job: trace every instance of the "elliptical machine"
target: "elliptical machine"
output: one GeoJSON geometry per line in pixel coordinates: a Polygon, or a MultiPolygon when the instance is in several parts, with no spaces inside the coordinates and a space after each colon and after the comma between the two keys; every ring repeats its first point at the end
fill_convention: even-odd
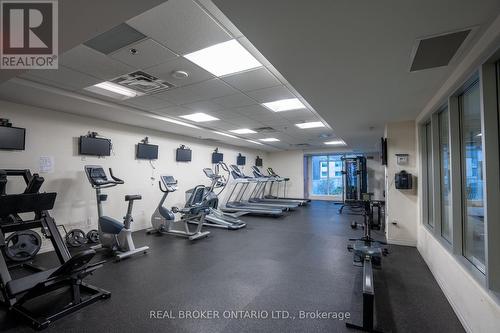
{"type": "MultiPolygon", "coordinates": [[[[211,184],[205,188],[204,199],[209,209],[209,213],[206,215],[204,225],[210,227],[221,228],[231,230],[237,230],[246,227],[246,223],[242,220],[238,218],[248,213],[243,211],[231,213],[221,211],[218,207],[219,200],[218,197],[226,187],[227,183],[227,179],[219,173],[220,165],[229,175],[229,171],[226,165],[218,163],[213,170],[210,168],[204,168],[203,171],[207,177],[211,180],[211,184]],[[215,191],[218,189],[217,194],[215,191]]],[[[194,189],[186,191],[186,194],[191,195],[194,189]]],[[[197,222],[192,219],[189,223],[195,224],[197,222]]]]}
{"type": "Polygon", "coordinates": [[[132,237],[132,232],[130,228],[132,220],[133,201],[142,199],[141,195],[126,195],[124,200],[128,202],[128,208],[125,216],[123,222],[108,216],[103,216],[102,202],[107,200],[107,195],[100,193],[102,189],[113,187],[117,185],[124,184],[124,181],[114,176],[111,168],[109,168],[109,173],[112,180],[108,179],[104,170],[101,166],[93,165],[88,165],[83,168],[90,183],[96,191],[97,206],[98,212],[98,230],[100,243],[101,247],[107,248],[113,252],[117,260],[123,259],[139,253],[146,253],[149,247],[145,246],[138,248],[135,247],[132,237]]]}
{"type": "Polygon", "coordinates": [[[188,199],[184,208],[180,208],[174,207],[170,210],[163,205],[169,193],[175,192],[178,188],[177,183],[173,176],[165,175],[161,175],[159,183],[160,191],[164,193],[156,209],[151,218],[152,228],[147,230],[148,235],[152,233],[168,234],[187,238],[192,241],[209,236],[210,232],[202,230],[205,218],[209,211],[205,198],[205,185],[199,185],[194,188],[188,199]],[[197,228],[192,232],[187,224],[191,222],[197,223],[197,228]],[[175,223],[183,225],[184,230],[172,229],[175,223]],[[181,213],[181,219],[175,222],[175,213],[181,213]]]}

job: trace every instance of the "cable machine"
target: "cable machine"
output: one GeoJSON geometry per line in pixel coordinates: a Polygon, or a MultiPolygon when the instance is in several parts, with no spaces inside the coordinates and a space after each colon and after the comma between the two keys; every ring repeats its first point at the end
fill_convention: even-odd
{"type": "Polygon", "coordinates": [[[342,205],[339,209],[340,215],[345,207],[349,207],[349,209],[355,213],[362,208],[358,203],[363,199],[362,195],[367,193],[367,180],[366,157],[362,156],[358,156],[354,157],[342,157],[343,167],[342,173],[343,175],[343,194],[342,205]]]}

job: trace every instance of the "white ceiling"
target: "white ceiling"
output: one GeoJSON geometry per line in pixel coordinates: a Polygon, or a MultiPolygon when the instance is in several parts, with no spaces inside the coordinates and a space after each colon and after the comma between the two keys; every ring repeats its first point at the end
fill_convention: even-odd
{"type": "MultiPolygon", "coordinates": [[[[444,82],[463,54],[467,52],[491,23],[500,13],[500,0],[421,0],[417,1],[405,0],[354,1],[338,0],[252,0],[212,0],[218,8],[300,93],[330,125],[336,133],[352,147],[368,150],[379,140],[386,122],[414,119],[444,82]],[[459,30],[468,27],[477,27],[475,32],[449,66],[410,73],[410,54],[417,38],[459,30]]],[[[209,0],[198,0],[204,4],[209,0]]]]}
{"type": "Polygon", "coordinates": [[[120,114],[111,110],[106,116],[101,112],[89,111],[100,101],[129,107],[152,114],[171,117],[187,122],[179,116],[197,112],[205,112],[221,120],[201,124],[196,136],[205,136],[205,129],[227,132],[240,128],[255,128],[272,127],[272,132],[246,135],[238,135],[239,139],[215,135],[219,139],[226,141],[230,140],[232,144],[268,149],[294,149],[296,144],[307,143],[313,147],[322,146],[324,140],[319,134],[335,137],[331,129],[296,130],[294,123],[323,120],[312,110],[305,109],[296,111],[275,113],[262,107],[260,103],[286,98],[301,97],[276,71],[249,43],[228,20],[220,16],[220,12],[210,13],[196,2],[189,0],[169,0],[125,22],[146,36],[146,38],[107,55],[81,44],[60,56],[60,70],[33,70],[20,76],[21,80],[10,81],[0,86],[0,98],[48,107],[74,113],[96,116],[119,122],[137,123],[135,117],[128,113],[120,114]],[[237,37],[265,66],[256,69],[218,78],[187,60],[181,55],[237,37]],[[137,97],[119,101],[84,90],[85,87],[135,71],[141,70],[174,84],[175,88],[152,95],[137,97]],[[69,98],[66,90],[87,98],[80,99],[79,104],[88,103],[87,109],[60,102],[69,98]],[[54,88],[37,95],[37,99],[33,99],[31,93],[42,85],[30,85],[31,81],[54,88]],[[244,139],[256,140],[268,137],[277,137],[282,141],[256,145],[244,139]],[[171,73],[178,70],[189,72],[189,78],[176,80],[171,73]],[[133,48],[137,50],[136,56],[129,51],[133,48]],[[12,94],[13,90],[25,92],[12,94]]]}
{"type": "MultiPolygon", "coordinates": [[[[499,12],[499,1],[482,1],[448,0],[440,2],[422,1],[416,6],[407,1],[362,2],[277,0],[271,1],[214,0],[219,9],[209,0],[171,0],[129,19],[125,22],[145,35],[145,39],[106,55],[81,44],[90,38],[80,38],[78,45],[61,56],[59,70],[34,70],[0,85],[0,98],[99,118],[203,138],[216,139],[236,145],[267,149],[297,149],[297,145],[307,143],[312,148],[324,147],[325,136],[330,140],[340,135],[352,148],[373,150],[386,122],[414,118],[443,81],[453,66],[414,73],[408,73],[409,57],[414,40],[419,37],[479,24],[478,36],[499,12]],[[263,63],[265,67],[219,78],[180,56],[232,38],[236,38],[263,63]],[[174,84],[176,88],[153,95],[118,101],[83,90],[89,86],[139,69],[174,84]],[[205,112],[221,120],[197,125],[202,128],[196,129],[159,121],[157,114],[184,121],[180,116],[195,112],[205,112]],[[308,109],[274,113],[259,104],[292,96],[300,98],[308,109]],[[239,128],[257,128],[272,127],[274,132],[238,136],[244,140],[215,135],[210,130],[227,131],[239,128]],[[300,130],[293,124],[305,121],[325,121],[333,128],[300,130]],[[245,138],[253,140],[274,136],[282,140],[260,146],[247,142],[245,138]],[[178,69],[190,73],[187,79],[176,79],[170,74],[178,69]],[[129,52],[132,47],[138,51],[135,56],[129,52]]],[[[86,16],[91,21],[95,13],[86,16]]]]}

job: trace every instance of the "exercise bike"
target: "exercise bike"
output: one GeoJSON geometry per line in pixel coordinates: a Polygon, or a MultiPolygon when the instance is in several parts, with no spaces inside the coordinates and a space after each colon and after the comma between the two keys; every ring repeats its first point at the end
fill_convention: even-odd
{"type": "Polygon", "coordinates": [[[133,241],[130,227],[133,220],[132,216],[133,204],[135,200],[140,200],[143,198],[139,195],[126,195],[124,200],[128,202],[128,208],[125,216],[123,222],[108,216],[103,216],[102,202],[107,201],[107,194],[102,194],[100,190],[118,185],[124,184],[124,181],[114,176],[111,167],[109,173],[112,180],[108,179],[104,170],[101,166],[92,165],[88,165],[83,168],[90,183],[96,191],[97,206],[98,212],[98,229],[100,244],[92,248],[102,247],[111,250],[114,254],[117,260],[123,259],[139,253],[146,253],[149,248],[148,246],[136,248],[133,241]]]}
{"type": "Polygon", "coordinates": [[[205,185],[197,185],[192,191],[188,199],[184,208],[180,208],[174,207],[170,210],[164,206],[168,194],[174,192],[178,189],[177,182],[172,176],[160,175],[159,187],[163,195],[156,209],[151,218],[152,227],[147,230],[148,234],[154,233],[167,234],[188,238],[191,241],[207,237],[211,233],[202,230],[206,215],[209,213],[209,208],[205,199],[205,185]],[[194,231],[190,230],[188,223],[195,222],[197,226],[194,231]],[[174,224],[179,224],[183,226],[183,230],[173,229],[174,224]],[[175,219],[175,213],[181,213],[181,219],[177,221],[175,219]]]}

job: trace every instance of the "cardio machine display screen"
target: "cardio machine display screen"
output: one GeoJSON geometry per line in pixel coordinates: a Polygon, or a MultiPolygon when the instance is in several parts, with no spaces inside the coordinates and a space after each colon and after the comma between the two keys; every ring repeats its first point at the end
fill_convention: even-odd
{"type": "Polygon", "coordinates": [[[158,159],[158,146],[156,145],[147,144],[139,143],[137,146],[136,158],[139,159],[154,160],[158,159]]]}
{"type": "Polygon", "coordinates": [[[110,156],[111,150],[111,140],[104,138],[96,138],[81,136],[79,140],[79,155],[106,156],[110,156]]]}
{"type": "Polygon", "coordinates": [[[11,150],[25,150],[25,128],[10,127],[0,126],[0,149],[11,150]]]}
{"type": "Polygon", "coordinates": [[[176,182],[173,176],[161,176],[162,182],[166,185],[173,184],[177,183],[176,182]]]}

